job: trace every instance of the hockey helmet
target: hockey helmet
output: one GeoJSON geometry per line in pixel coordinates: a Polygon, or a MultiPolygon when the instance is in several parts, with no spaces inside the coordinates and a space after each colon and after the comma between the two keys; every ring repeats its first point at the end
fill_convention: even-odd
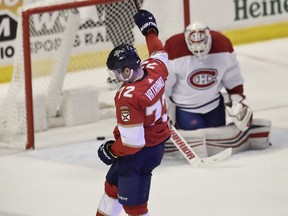
{"type": "Polygon", "coordinates": [[[135,70],[140,67],[141,60],[140,59],[135,48],[132,46],[128,44],[123,44],[116,46],[110,53],[107,59],[107,60],[106,64],[110,72],[114,72],[109,74],[113,77],[113,79],[116,77],[118,80],[126,82],[130,79],[133,73],[133,70],[135,70]],[[126,78],[123,78],[122,73],[125,68],[129,68],[131,71],[130,77],[126,78]],[[113,74],[116,76],[114,77],[113,74]]]}
{"type": "Polygon", "coordinates": [[[203,59],[209,52],[211,48],[212,41],[209,28],[205,25],[200,22],[196,21],[195,21],[185,28],[185,40],[188,48],[193,54],[195,56],[200,59],[203,59]]]}

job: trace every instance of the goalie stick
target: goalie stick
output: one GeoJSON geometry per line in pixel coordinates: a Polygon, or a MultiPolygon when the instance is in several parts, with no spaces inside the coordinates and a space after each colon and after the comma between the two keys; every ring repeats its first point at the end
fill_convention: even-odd
{"type": "Polygon", "coordinates": [[[215,163],[226,159],[231,156],[232,152],[232,148],[228,148],[221,152],[212,156],[203,158],[200,158],[190,146],[182,136],[173,125],[170,125],[171,129],[171,135],[170,139],[189,163],[194,167],[204,167],[209,166],[215,163]]]}

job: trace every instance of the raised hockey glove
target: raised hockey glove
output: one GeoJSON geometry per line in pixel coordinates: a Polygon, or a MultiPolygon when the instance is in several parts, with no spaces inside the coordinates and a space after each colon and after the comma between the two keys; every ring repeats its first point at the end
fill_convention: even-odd
{"type": "Polygon", "coordinates": [[[253,113],[251,109],[247,104],[245,101],[245,97],[239,94],[233,94],[231,95],[230,96],[230,103],[226,104],[226,110],[229,116],[230,116],[234,123],[237,128],[242,131],[245,131],[250,127],[252,120],[253,113]]]}
{"type": "Polygon", "coordinates": [[[157,27],[156,19],[154,17],[150,12],[140,9],[134,16],[134,20],[136,24],[140,30],[143,35],[146,36],[149,30],[153,29],[158,36],[159,31],[157,27]]]}
{"type": "Polygon", "coordinates": [[[98,156],[101,160],[103,162],[107,165],[111,165],[117,157],[118,156],[113,155],[110,150],[109,150],[111,146],[115,141],[113,140],[109,140],[107,141],[100,146],[98,150],[98,156]]]}

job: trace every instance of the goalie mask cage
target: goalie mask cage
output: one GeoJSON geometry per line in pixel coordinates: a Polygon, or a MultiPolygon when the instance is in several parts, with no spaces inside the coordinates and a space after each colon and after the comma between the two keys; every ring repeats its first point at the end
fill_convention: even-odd
{"type": "MultiPolygon", "coordinates": [[[[105,64],[108,54],[113,47],[122,43],[134,44],[142,60],[148,56],[145,40],[134,23],[133,16],[136,11],[132,0],[90,0],[76,1],[71,0],[61,1],[41,1],[23,7],[19,16],[17,31],[16,50],[13,75],[6,97],[0,107],[0,147],[27,149],[35,148],[34,139],[35,132],[47,130],[52,127],[64,127],[92,123],[102,118],[113,115],[114,110],[113,103],[113,96],[119,84],[109,79],[105,64]],[[107,107],[113,110],[107,112],[107,107]]],[[[161,12],[161,8],[156,5],[167,4],[166,0],[161,0],[154,3],[152,0],[137,0],[136,3],[144,8],[153,12],[156,16],[160,32],[160,38],[164,44],[167,38],[174,34],[182,31],[189,22],[189,1],[185,0],[180,3],[172,3],[165,13],[169,13],[170,19],[166,17],[158,19],[157,11],[161,12]]]]}

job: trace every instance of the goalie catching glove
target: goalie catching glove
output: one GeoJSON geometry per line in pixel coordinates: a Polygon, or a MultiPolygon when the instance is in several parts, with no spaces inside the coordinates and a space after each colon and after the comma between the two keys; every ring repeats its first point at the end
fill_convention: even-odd
{"type": "Polygon", "coordinates": [[[153,29],[158,36],[158,32],[159,33],[157,25],[156,20],[153,15],[149,12],[141,9],[134,15],[134,20],[136,24],[144,36],[146,36],[149,30],[153,29]]]}
{"type": "Polygon", "coordinates": [[[251,125],[252,117],[253,113],[251,109],[245,102],[245,97],[239,94],[233,94],[229,96],[231,101],[227,104],[226,105],[226,110],[228,114],[231,118],[238,129],[242,131],[246,131],[250,126],[251,125]]]}
{"type": "Polygon", "coordinates": [[[103,162],[107,165],[111,165],[117,157],[116,155],[115,157],[115,155],[111,153],[110,149],[111,145],[116,141],[113,140],[109,140],[107,141],[100,146],[98,150],[98,156],[101,160],[103,162]]]}

